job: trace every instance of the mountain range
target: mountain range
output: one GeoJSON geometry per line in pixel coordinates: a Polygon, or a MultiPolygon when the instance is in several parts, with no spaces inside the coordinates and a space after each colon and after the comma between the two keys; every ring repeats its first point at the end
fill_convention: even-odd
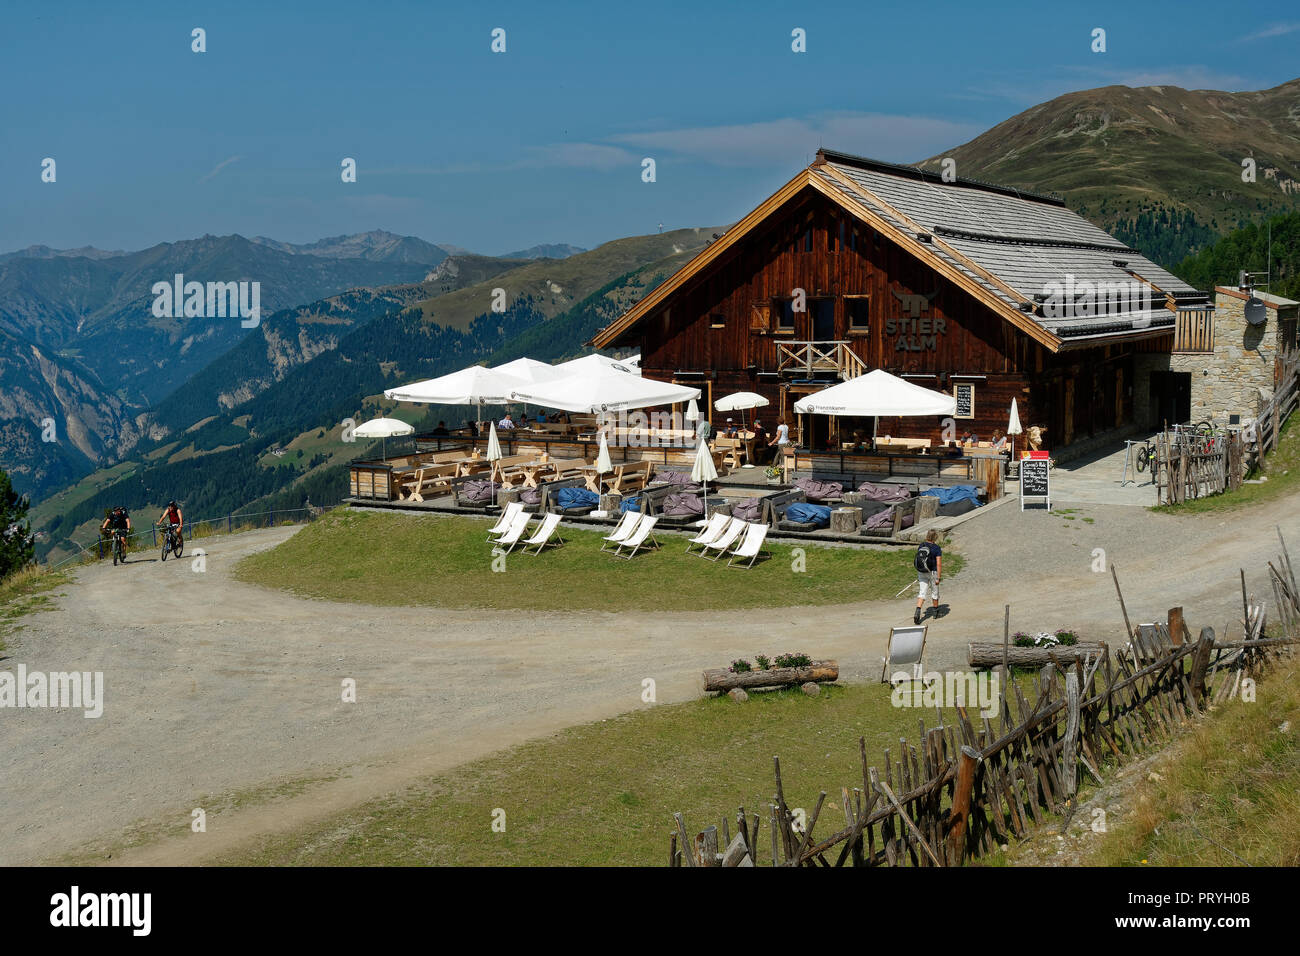
{"type": "Polygon", "coordinates": [[[1268,90],[1235,93],[1161,86],[1139,87],[1111,86],[1066,94],[1015,115],[968,142],[917,164],[937,171],[951,158],[959,176],[1063,195],[1071,209],[1168,267],[1231,231],[1266,216],[1300,209],[1300,78],[1268,90]]]}
{"type": "MultiPolygon", "coordinates": [[[[34,247],[0,256],[0,462],[39,501],[33,513],[44,554],[63,554],[69,538],[83,538],[107,504],[152,505],[175,495],[197,516],[338,499],[346,481],[345,461],[367,450],[342,440],[342,422],[392,409],[383,389],[482,361],[492,364],[525,355],[548,361],[580,354],[591,335],[673,272],[722,228],[714,227],[619,239],[589,251],[565,244],[542,244],[497,257],[380,230],[298,244],[261,237],[202,237],[131,253],[34,247]],[[234,320],[154,319],[149,288],[176,272],[190,279],[261,279],[263,314],[259,327],[247,331],[234,320]],[[59,442],[42,442],[47,418],[57,423],[59,442]],[[506,311],[492,311],[501,290],[506,311]]],[[[1064,195],[1069,206],[1200,286],[1229,280],[1269,250],[1259,224],[1272,214],[1275,271],[1291,288],[1300,258],[1300,80],[1251,94],[1116,86],[1073,93],[1037,106],[920,165],[938,169],[951,158],[959,175],[1064,195]],[[1242,158],[1254,160],[1255,182],[1242,181],[1242,158]]],[[[463,410],[430,408],[417,429],[463,410]]]]}

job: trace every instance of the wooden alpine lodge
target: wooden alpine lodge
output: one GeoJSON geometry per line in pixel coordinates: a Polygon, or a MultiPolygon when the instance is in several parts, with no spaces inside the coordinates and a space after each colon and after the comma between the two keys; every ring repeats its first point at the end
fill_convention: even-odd
{"type": "Polygon", "coordinates": [[[1024,426],[1040,425],[1053,452],[1115,440],[1136,425],[1134,389],[1158,389],[1135,355],[1175,351],[1175,342],[1192,342],[1213,319],[1209,298],[1065,207],[1063,199],[824,150],[813,162],[592,340],[597,349],[639,349],[644,376],[700,387],[702,412],[716,422],[711,400],[736,391],[756,391],[772,403],[763,416],[769,429],[782,417],[791,427],[791,437],[807,449],[843,451],[852,435],[904,436],[942,441],[943,420],[914,418],[842,423],[819,415],[795,416],[792,405],[803,396],[878,368],[957,398],[957,430],[985,440],[1006,427],[1013,397],[1024,426]]]}

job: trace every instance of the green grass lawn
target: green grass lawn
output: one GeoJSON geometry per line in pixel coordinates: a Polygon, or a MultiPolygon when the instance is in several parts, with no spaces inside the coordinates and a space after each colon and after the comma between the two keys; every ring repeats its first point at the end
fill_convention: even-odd
{"type": "Polygon", "coordinates": [[[1108,832],[1088,862],[1093,865],[1114,866],[1128,865],[1230,867],[1241,866],[1293,867],[1300,864],[1300,663],[1293,659],[1259,681],[1256,701],[1230,700],[1197,726],[1139,786],[1122,824],[1108,832]]]}
{"type": "MultiPolygon", "coordinates": [[[[658,536],[663,548],[622,561],[600,551],[602,532],[561,526],[565,544],[536,556],[516,552],[506,558],[504,571],[494,571],[490,545],[485,540],[490,521],[450,516],[390,514],[349,510],[326,515],[274,549],[244,559],[235,571],[240,580],[286,589],[305,596],[373,604],[533,610],[626,610],[701,609],[846,603],[891,597],[914,577],[911,548],[874,549],[767,543],[771,556],[747,570],[685,554],[685,537],[666,533],[658,536]]],[[[960,556],[945,554],[945,575],[960,571],[960,556]]]]}
{"type": "Polygon", "coordinates": [[[1228,511],[1288,495],[1296,494],[1300,489],[1300,427],[1296,423],[1300,415],[1292,415],[1281,429],[1281,438],[1277,448],[1268,455],[1262,469],[1251,475],[1252,479],[1266,476],[1268,480],[1258,484],[1242,484],[1238,490],[1202,498],[1189,500],[1181,504],[1155,506],[1152,510],[1172,514],[1196,514],[1228,511]]]}
{"type": "MultiPolygon", "coordinates": [[[[780,756],[786,804],[812,813],[820,789],[829,791],[815,834],[828,835],[844,825],[839,787],[863,786],[858,737],[865,736],[869,763],[882,767],[885,747],[897,760],[900,736],[915,745],[920,717],[928,728],[938,725],[935,709],[893,708],[887,685],[824,686],[816,698],[796,690],[753,694],[742,704],[723,696],[674,705],[650,706],[625,716],[580,726],[461,767],[313,826],[277,838],[221,862],[242,865],[666,865],[673,812],[682,812],[692,834],[727,815],[733,835],[738,806],[762,814],[759,847],[770,848],[767,807],[775,791],[772,755],[780,756]],[[505,832],[493,832],[493,812],[505,811],[505,832]]],[[[764,848],[759,862],[770,863],[764,848]]]]}

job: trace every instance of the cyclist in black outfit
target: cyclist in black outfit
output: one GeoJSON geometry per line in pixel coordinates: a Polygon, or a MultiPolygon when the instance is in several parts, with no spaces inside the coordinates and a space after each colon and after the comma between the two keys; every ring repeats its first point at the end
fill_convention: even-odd
{"type": "Polygon", "coordinates": [[[110,533],[110,537],[122,537],[123,554],[125,554],[132,528],[129,514],[124,507],[118,506],[111,511],[101,526],[101,533],[110,533]]]}

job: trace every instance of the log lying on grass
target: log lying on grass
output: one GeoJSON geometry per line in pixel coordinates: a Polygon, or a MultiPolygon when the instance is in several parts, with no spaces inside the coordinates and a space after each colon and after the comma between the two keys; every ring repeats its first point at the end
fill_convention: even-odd
{"type": "Polygon", "coordinates": [[[703,671],[705,691],[726,691],[736,688],[748,688],[799,685],[809,682],[835,682],[838,678],[838,665],[835,660],[815,661],[804,667],[777,667],[734,673],[724,668],[710,669],[703,671]]]}
{"type": "MultiPolygon", "coordinates": [[[[1090,655],[1095,659],[1105,654],[1107,646],[1104,642],[1080,642],[1073,645],[1057,645],[1049,647],[1024,647],[1012,645],[1006,649],[1007,661],[1010,665],[1041,666],[1052,662],[1052,656],[1061,661],[1072,660],[1090,655]]],[[[1003,661],[1003,644],[999,642],[971,642],[968,651],[968,664],[973,668],[1000,666],[1003,661]]]]}

